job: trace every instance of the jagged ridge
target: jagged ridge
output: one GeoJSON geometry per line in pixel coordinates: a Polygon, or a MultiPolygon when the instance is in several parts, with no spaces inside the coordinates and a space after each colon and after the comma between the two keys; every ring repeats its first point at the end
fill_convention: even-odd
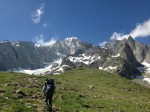
{"type": "Polygon", "coordinates": [[[2,43],[0,43],[0,61],[1,65],[0,70],[5,70],[17,68],[23,68],[19,71],[25,73],[27,72],[31,74],[37,74],[35,75],[44,74],[59,74],[66,70],[67,70],[84,66],[96,68],[104,70],[113,73],[118,73],[123,76],[128,78],[132,78],[137,76],[135,75],[139,75],[142,73],[136,68],[144,66],[140,63],[146,62],[150,62],[150,47],[139,42],[134,40],[131,36],[127,39],[121,40],[114,40],[113,42],[109,43],[106,44],[105,48],[102,48],[98,46],[94,46],[90,44],[83,42],[82,42],[78,39],[74,37],[70,37],[72,38],[67,38],[59,42],[58,41],[54,43],[50,46],[46,46],[38,45],[38,46],[31,42],[21,42],[13,43],[6,41],[2,43]],[[23,70],[24,69],[35,69],[44,67],[48,62],[48,66],[43,69],[31,71],[27,70],[28,71],[23,70]]]}

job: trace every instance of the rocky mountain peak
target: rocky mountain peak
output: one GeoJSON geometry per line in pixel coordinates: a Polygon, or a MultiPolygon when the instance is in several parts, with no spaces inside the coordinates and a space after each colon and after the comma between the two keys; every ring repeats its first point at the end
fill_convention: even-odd
{"type": "Polygon", "coordinates": [[[130,41],[136,41],[131,37],[133,36],[129,36],[128,39],[130,41]]]}
{"type": "Polygon", "coordinates": [[[127,42],[130,46],[131,48],[135,48],[135,44],[138,42],[135,40],[130,36],[129,35],[128,40],[127,38],[125,42],[127,42]]]}
{"type": "Polygon", "coordinates": [[[121,54],[122,58],[123,56],[124,58],[125,59],[132,65],[137,67],[142,66],[137,60],[135,57],[135,56],[130,46],[126,41],[125,43],[123,43],[120,54],[121,54]]]}
{"type": "Polygon", "coordinates": [[[70,37],[63,40],[72,41],[80,40],[76,37],[70,37]]]}
{"type": "Polygon", "coordinates": [[[69,37],[71,38],[67,38],[62,41],[62,42],[60,43],[65,45],[74,47],[75,46],[80,46],[81,41],[77,38],[75,37],[69,37]]]}

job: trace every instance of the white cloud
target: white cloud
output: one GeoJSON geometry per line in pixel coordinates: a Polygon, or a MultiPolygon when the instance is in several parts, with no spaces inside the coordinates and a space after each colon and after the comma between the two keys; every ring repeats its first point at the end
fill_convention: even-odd
{"type": "Polygon", "coordinates": [[[44,42],[44,36],[45,35],[41,34],[39,35],[38,35],[34,38],[35,42],[35,46],[40,47],[40,46],[45,47],[49,47],[54,45],[57,41],[55,38],[50,38],[52,39],[46,42],[44,42]]]}
{"type": "Polygon", "coordinates": [[[44,29],[47,25],[47,23],[44,23],[42,26],[44,29]]]}
{"type": "Polygon", "coordinates": [[[43,4],[39,5],[41,6],[36,10],[37,11],[32,14],[32,19],[35,24],[38,24],[40,22],[41,18],[41,17],[44,13],[44,2],[43,4]]]}
{"type": "Polygon", "coordinates": [[[107,41],[103,41],[105,42],[100,43],[98,44],[102,47],[104,47],[106,45],[107,41]]]}
{"type": "Polygon", "coordinates": [[[116,39],[114,40],[121,40],[125,38],[128,38],[129,36],[130,35],[126,34],[114,32],[110,39],[112,40],[116,39]]]}
{"type": "Polygon", "coordinates": [[[138,37],[145,37],[150,36],[150,19],[144,22],[145,23],[137,24],[136,28],[132,30],[129,34],[126,34],[114,32],[112,36],[109,38],[113,40],[114,39],[121,40],[125,38],[129,38],[127,37],[132,36],[134,39],[138,37]]]}
{"type": "Polygon", "coordinates": [[[135,29],[131,31],[130,35],[134,38],[141,37],[145,37],[150,36],[150,18],[149,20],[144,22],[145,23],[139,24],[137,25],[135,29]]]}

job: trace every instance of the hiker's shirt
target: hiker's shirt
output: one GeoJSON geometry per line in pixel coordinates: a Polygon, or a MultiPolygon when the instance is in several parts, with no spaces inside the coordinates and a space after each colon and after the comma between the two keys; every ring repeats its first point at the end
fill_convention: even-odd
{"type": "Polygon", "coordinates": [[[50,84],[49,85],[45,85],[43,88],[43,90],[45,94],[49,92],[52,92],[54,89],[55,88],[54,85],[50,84]]]}

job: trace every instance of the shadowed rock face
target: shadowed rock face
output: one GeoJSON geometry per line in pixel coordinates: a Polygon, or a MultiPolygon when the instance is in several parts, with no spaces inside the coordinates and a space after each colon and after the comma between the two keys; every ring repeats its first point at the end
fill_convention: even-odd
{"type": "Polygon", "coordinates": [[[147,60],[147,56],[149,55],[148,51],[150,51],[150,48],[148,46],[141,43],[137,41],[136,41],[131,37],[129,37],[127,41],[127,42],[130,46],[136,58],[139,62],[144,62],[142,61],[147,60]]]}
{"type": "Polygon", "coordinates": [[[6,70],[10,68],[14,68],[18,66],[17,65],[18,55],[15,49],[11,44],[11,43],[6,41],[2,43],[0,43],[0,70],[6,70]]]}
{"type": "Polygon", "coordinates": [[[122,48],[120,50],[121,57],[128,61],[128,63],[131,63],[129,64],[136,67],[140,67],[141,65],[136,59],[131,48],[129,44],[125,42],[122,46],[122,48]]]}
{"type": "Polygon", "coordinates": [[[122,69],[121,67],[122,71],[120,73],[121,75],[126,77],[130,78],[129,74],[132,74],[132,76],[140,75],[140,73],[138,69],[136,68],[139,67],[144,66],[138,62],[134,55],[132,50],[130,46],[126,41],[122,46],[122,48],[120,50],[120,56],[124,59],[125,59],[122,65],[122,69]]]}

